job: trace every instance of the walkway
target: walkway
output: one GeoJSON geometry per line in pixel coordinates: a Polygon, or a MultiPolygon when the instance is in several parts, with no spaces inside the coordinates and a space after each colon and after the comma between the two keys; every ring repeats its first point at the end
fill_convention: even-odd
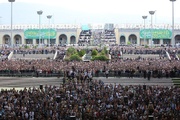
{"type": "MultiPolygon", "coordinates": [[[[51,77],[47,78],[47,77],[40,78],[32,77],[33,78],[27,77],[0,77],[0,89],[7,89],[12,88],[21,89],[25,87],[39,87],[40,85],[44,85],[43,86],[47,84],[48,85],[59,86],[62,82],[62,78],[51,77]]],[[[132,78],[122,77],[120,78],[110,77],[106,79],[105,77],[100,77],[96,78],[96,77],[93,79],[101,80],[106,84],[114,84],[129,85],[159,85],[168,86],[172,86],[173,84],[172,80],[169,78],[162,78],[160,79],[156,78],[152,78],[149,82],[147,79],[141,78],[132,78]]]]}

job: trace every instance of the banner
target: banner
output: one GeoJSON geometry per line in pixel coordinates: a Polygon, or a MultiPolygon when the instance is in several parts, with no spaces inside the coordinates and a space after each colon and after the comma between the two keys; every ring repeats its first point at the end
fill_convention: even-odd
{"type": "Polygon", "coordinates": [[[172,33],[170,30],[164,29],[151,29],[153,30],[149,29],[142,29],[144,30],[140,30],[140,38],[151,39],[151,35],[152,35],[152,39],[171,39],[172,33]]]}
{"type": "Polygon", "coordinates": [[[56,38],[56,30],[52,29],[40,29],[42,30],[36,29],[27,29],[29,30],[25,30],[24,33],[25,39],[39,39],[40,36],[42,40],[43,39],[49,39],[49,35],[50,35],[50,39],[52,39],[56,38]]]}

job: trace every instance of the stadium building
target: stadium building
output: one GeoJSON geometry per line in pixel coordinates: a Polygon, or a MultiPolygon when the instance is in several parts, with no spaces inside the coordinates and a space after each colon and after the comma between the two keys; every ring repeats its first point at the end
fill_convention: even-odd
{"type": "MultiPolygon", "coordinates": [[[[32,44],[36,45],[41,44],[46,44],[46,45],[50,43],[52,45],[54,44],[63,46],[66,45],[72,44],[87,45],[85,44],[91,45],[108,44],[112,45],[117,44],[121,44],[125,45],[127,44],[142,45],[146,44],[148,45],[153,44],[154,45],[171,44],[172,42],[172,38],[175,40],[175,43],[178,44],[180,43],[180,25],[175,25],[174,28],[174,33],[173,38],[172,36],[172,32],[171,27],[172,26],[163,24],[161,25],[154,25],[152,30],[150,25],[146,25],[146,26],[139,24],[120,24],[122,25],[116,24],[90,24],[86,25],[68,24],[61,24],[41,25],[41,27],[38,25],[33,24],[35,25],[28,24],[30,25],[13,25],[12,28],[12,37],[13,45],[32,44]],[[152,43],[151,42],[152,39],[152,43]]],[[[0,25],[0,44],[10,44],[11,38],[10,40],[11,32],[11,26],[9,25],[0,25]]]]}

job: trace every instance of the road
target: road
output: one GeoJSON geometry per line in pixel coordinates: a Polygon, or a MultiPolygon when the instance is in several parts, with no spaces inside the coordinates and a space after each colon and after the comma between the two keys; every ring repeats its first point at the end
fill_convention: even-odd
{"type": "MultiPolygon", "coordinates": [[[[33,77],[0,77],[0,89],[8,89],[12,88],[21,89],[25,87],[39,87],[41,85],[45,86],[47,83],[47,85],[58,86],[63,82],[62,78],[50,77],[43,77],[39,78],[33,77]]],[[[134,78],[120,77],[122,78],[112,77],[107,78],[103,77],[96,77],[93,79],[101,80],[106,84],[114,84],[129,85],[159,85],[168,86],[172,86],[173,84],[172,80],[169,78],[162,78],[160,79],[156,78],[152,78],[150,81],[146,79],[142,78],[134,78]]]]}

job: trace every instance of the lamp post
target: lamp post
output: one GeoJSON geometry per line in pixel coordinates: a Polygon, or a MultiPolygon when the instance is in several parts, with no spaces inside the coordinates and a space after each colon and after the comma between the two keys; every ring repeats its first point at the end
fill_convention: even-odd
{"type": "Polygon", "coordinates": [[[47,17],[49,20],[49,48],[50,46],[50,20],[52,16],[53,15],[48,15],[47,17]]]}
{"type": "Polygon", "coordinates": [[[174,2],[177,0],[170,0],[172,3],[172,43],[171,41],[172,45],[173,46],[175,47],[174,32],[174,2]]]}
{"type": "Polygon", "coordinates": [[[1,24],[1,19],[2,17],[0,15],[0,26],[1,24]]]}
{"type": "Polygon", "coordinates": [[[13,19],[13,2],[15,2],[15,0],[8,0],[11,4],[11,30],[10,43],[11,47],[13,47],[13,42],[12,35],[12,31],[13,19]]]}
{"type": "MultiPolygon", "coordinates": [[[[142,16],[142,17],[144,20],[144,31],[145,29],[145,19],[147,19],[147,16],[142,16]]],[[[144,47],[145,45],[145,44],[146,32],[144,35],[144,47]]]]}
{"type": "Polygon", "coordinates": [[[37,11],[38,16],[39,14],[39,46],[41,42],[41,16],[43,12],[44,11],[41,10],[37,11]]]}
{"type": "Polygon", "coordinates": [[[153,23],[152,16],[154,15],[155,11],[149,11],[149,13],[151,16],[151,49],[152,47],[152,42],[153,40],[152,41],[153,37],[152,35],[153,23]]]}

